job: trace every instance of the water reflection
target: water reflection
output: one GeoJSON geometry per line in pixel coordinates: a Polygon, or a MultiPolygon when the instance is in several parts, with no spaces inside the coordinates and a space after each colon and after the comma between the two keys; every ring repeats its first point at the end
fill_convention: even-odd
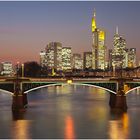
{"type": "Polygon", "coordinates": [[[29,129],[31,121],[27,120],[16,120],[18,121],[14,121],[11,128],[11,135],[13,139],[29,139],[30,137],[29,133],[30,133],[29,129]]]}
{"type": "Polygon", "coordinates": [[[110,139],[125,139],[129,138],[129,132],[130,134],[129,129],[129,118],[127,113],[124,113],[120,114],[116,114],[116,119],[112,120],[109,121],[109,135],[110,139]]]}
{"type": "Polygon", "coordinates": [[[65,119],[65,139],[75,139],[74,125],[74,122],[72,117],[71,116],[67,116],[65,119]]]}
{"type": "Polygon", "coordinates": [[[124,113],[120,113],[116,112],[110,113],[109,102],[109,93],[103,90],[97,88],[84,86],[68,85],[64,85],[60,86],[49,87],[37,90],[32,92],[28,94],[29,104],[26,112],[17,114],[11,114],[11,97],[8,95],[0,95],[0,125],[1,123],[0,132],[0,138],[26,139],[39,138],[45,138],[43,139],[52,138],[63,138],[67,139],[86,138],[106,138],[117,139],[136,138],[140,138],[140,133],[139,135],[140,127],[140,123],[138,120],[138,116],[140,116],[140,94],[138,94],[139,90],[134,91],[127,95],[128,111],[124,113]]]}

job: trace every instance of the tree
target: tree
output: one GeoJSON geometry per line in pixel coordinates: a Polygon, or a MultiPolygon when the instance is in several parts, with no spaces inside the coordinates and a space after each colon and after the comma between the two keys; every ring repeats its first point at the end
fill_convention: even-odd
{"type": "Polygon", "coordinates": [[[27,77],[36,77],[40,76],[41,68],[41,66],[36,62],[34,61],[30,61],[32,62],[25,62],[24,65],[24,76],[27,77]]]}

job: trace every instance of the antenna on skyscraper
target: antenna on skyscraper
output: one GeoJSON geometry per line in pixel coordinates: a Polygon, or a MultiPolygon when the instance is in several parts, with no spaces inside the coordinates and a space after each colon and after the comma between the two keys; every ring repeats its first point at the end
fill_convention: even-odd
{"type": "Polygon", "coordinates": [[[94,11],[93,16],[96,17],[96,11],[94,7],[94,11]]]}
{"type": "Polygon", "coordinates": [[[118,26],[116,26],[116,34],[118,34],[118,26]]]}

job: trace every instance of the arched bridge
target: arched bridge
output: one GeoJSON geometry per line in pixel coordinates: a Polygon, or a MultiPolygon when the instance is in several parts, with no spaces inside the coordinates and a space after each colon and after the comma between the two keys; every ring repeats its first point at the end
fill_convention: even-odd
{"type": "Polygon", "coordinates": [[[0,79],[0,89],[4,91],[13,95],[13,103],[12,108],[24,108],[27,104],[27,97],[26,93],[27,93],[35,89],[40,88],[47,86],[54,85],[60,85],[68,83],[69,84],[76,84],[92,86],[98,87],[106,90],[115,94],[110,94],[110,106],[113,107],[118,106],[116,107],[123,108],[127,108],[125,94],[126,94],[133,89],[134,89],[140,86],[140,80],[138,79],[134,79],[128,78],[130,79],[120,78],[104,78],[106,79],[100,78],[92,79],[90,78],[84,78],[62,79],[51,78],[47,79],[35,78],[9,78],[5,79],[0,79]]]}

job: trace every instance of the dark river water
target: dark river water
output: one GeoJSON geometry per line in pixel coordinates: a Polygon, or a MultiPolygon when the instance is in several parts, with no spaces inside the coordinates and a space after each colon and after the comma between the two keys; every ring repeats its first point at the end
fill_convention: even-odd
{"type": "Polygon", "coordinates": [[[105,138],[109,139],[120,138],[122,139],[127,138],[140,138],[140,91],[136,90],[132,92],[127,95],[127,102],[128,108],[127,112],[122,113],[114,112],[112,113],[108,105],[110,96],[109,92],[103,90],[98,88],[83,86],[66,85],[62,86],[56,86],[39,89],[35,91],[28,93],[28,107],[26,111],[22,113],[18,114],[13,114],[11,110],[11,96],[0,91],[0,138],[14,138],[24,139],[43,138],[56,138],[65,139],[69,138],[73,139],[88,138],[105,138]]]}

